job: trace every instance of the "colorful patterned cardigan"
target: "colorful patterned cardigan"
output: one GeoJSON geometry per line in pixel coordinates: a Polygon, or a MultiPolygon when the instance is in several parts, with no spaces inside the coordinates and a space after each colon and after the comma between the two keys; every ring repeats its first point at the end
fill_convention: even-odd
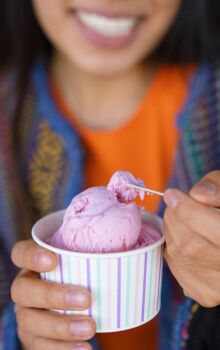
{"type": "MultiPolygon", "coordinates": [[[[11,111],[14,103],[13,96],[10,92],[10,80],[2,79],[0,86],[0,305],[4,310],[0,323],[0,336],[4,337],[4,350],[15,350],[19,349],[15,331],[16,327],[12,307],[8,304],[9,296],[9,286],[15,274],[15,270],[9,260],[11,248],[16,241],[29,232],[33,221],[47,213],[67,206],[73,196],[83,188],[83,174],[84,154],[79,137],[72,127],[57,108],[52,97],[49,87],[47,71],[44,65],[37,65],[33,71],[18,130],[18,141],[16,147],[16,155],[13,146],[11,122],[11,111]]],[[[173,170],[173,174],[170,184],[186,191],[199,179],[208,172],[214,169],[220,169],[220,69],[204,66],[198,69],[189,88],[189,96],[185,106],[178,118],[178,126],[181,131],[181,137],[173,170]]],[[[171,334],[178,302],[176,296],[176,284],[165,264],[162,299],[161,325],[161,350],[171,350],[171,334]]],[[[191,301],[187,300],[186,306],[182,307],[182,312],[175,324],[173,350],[183,349],[185,342],[180,340],[182,325],[191,301]]],[[[162,203],[158,213],[163,214],[164,208],[162,203]]]]}

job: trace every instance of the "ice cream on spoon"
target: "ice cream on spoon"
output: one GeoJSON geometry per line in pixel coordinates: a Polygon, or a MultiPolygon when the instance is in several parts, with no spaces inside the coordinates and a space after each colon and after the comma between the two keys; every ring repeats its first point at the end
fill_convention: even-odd
{"type": "Polygon", "coordinates": [[[65,212],[62,225],[49,239],[48,243],[58,248],[79,252],[98,253],[104,253],[124,251],[135,249],[151,244],[161,238],[160,233],[151,226],[142,222],[141,214],[143,210],[133,200],[139,195],[143,200],[145,192],[137,188],[130,187],[130,184],[143,187],[144,185],[143,181],[136,178],[129,172],[117,171],[111,178],[107,186],[92,187],[80,193],[74,198],[65,212]]]}

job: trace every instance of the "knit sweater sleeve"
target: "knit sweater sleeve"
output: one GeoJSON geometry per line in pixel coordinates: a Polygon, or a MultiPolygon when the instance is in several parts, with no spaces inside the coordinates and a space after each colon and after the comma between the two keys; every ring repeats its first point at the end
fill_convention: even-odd
{"type": "Polygon", "coordinates": [[[4,308],[1,315],[0,322],[0,350],[22,350],[22,348],[17,336],[17,329],[15,316],[14,311],[14,306],[12,302],[9,302],[4,308]]]}
{"type": "Polygon", "coordinates": [[[15,241],[15,237],[13,237],[11,226],[7,224],[7,217],[5,214],[6,209],[9,207],[6,198],[9,198],[8,185],[8,170],[6,164],[8,164],[10,155],[9,152],[9,139],[7,131],[9,129],[8,124],[9,126],[8,112],[12,106],[11,102],[12,99],[7,98],[11,79],[10,75],[2,72],[0,75],[0,213],[1,211],[0,220],[0,350],[16,350],[21,349],[17,339],[16,330],[16,323],[12,304],[10,300],[10,284],[16,272],[10,260],[10,251],[12,246],[15,241]],[[8,196],[5,195],[7,192],[8,196]]]}

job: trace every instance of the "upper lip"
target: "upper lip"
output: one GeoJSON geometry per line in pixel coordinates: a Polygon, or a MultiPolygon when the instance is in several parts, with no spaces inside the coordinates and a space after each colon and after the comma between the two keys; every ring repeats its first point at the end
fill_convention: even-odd
{"type": "Polygon", "coordinates": [[[100,9],[89,7],[79,6],[81,7],[70,8],[69,11],[73,13],[80,11],[84,12],[98,15],[111,18],[131,18],[142,19],[146,17],[145,15],[137,14],[133,14],[123,11],[114,11],[110,10],[100,9]]]}

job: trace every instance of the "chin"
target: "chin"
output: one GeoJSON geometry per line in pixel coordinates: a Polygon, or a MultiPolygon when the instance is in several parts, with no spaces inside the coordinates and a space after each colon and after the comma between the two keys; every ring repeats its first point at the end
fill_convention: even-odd
{"type": "Polygon", "coordinates": [[[75,66],[76,64],[80,70],[85,72],[88,74],[96,75],[97,77],[99,76],[109,78],[115,75],[119,75],[129,70],[130,66],[128,65],[116,64],[109,62],[89,62],[85,62],[80,61],[82,62],[75,62],[75,66]]]}
{"type": "Polygon", "coordinates": [[[137,67],[142,61],[142,59],[138,58],[133,55],[129,54],[124,55],[110,54],[98,55],[93,53],[89,54],[82,53],[81,55],[78,50],[77,54],[71,55],[70,59],[72,64],[78,69],[88,74],[92,74],[98,76],[109,77],[122,74],[137,67]]]}

